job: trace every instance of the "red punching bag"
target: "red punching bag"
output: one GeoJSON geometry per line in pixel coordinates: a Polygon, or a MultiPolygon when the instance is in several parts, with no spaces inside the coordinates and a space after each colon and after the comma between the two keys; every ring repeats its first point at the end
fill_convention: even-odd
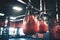
{"type": "Polygon", "coordinates": [[[48,31],[48,27],[41,18],[39,21],[39,33],[46,33],[48,31]]]}
{"type": "Polygon", "coordinates": [[[28,4],[26,8],[26,10],[28,13],[25,17],[23,28],[23,32],[27,35],[32,35],[38,32],[39,30],[39,24],[37,19],[34,15],[33,12],[34,14],[33,9],[33,8],[31,4],[32,3],[31,0],[28,0],[28,4]]]}
{"type": "Polygon", "coordinates": [[[2,21],[1,25],[4,26],[5,26],[5,21],[2,21]]]}
{"type": "Polygon", "coordinates": [[[36,17],[33,15],[27,15],[25,18],[24,24],[23,31],[26,35],[32,35],[38,32],[39,30],[39,25],[37,24],[39,24],[36,17]]]}
{"type": "Polygon", "coordinates": [[[52,25],[51,23],[52,27],[51,30],[50,28],[51,34],[54,38],[55,39],[60,39],[60,19],[56,20],[58,19],[52,19],[52,25]]]}

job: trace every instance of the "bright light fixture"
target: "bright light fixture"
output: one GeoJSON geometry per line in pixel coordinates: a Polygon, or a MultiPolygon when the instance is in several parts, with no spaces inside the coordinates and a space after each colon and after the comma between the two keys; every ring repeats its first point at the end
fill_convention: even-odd
{"type": "Polygon", "coordinates": [[[59,21],[58,18],[59,18],[57,13],[56,16],[57,21],[59,21]]]}
{"type": "Polygon", "coordinates": [[[14,22],[15,21],[21,21],[25,19],[21,19],[15,20],[11,19],[10,21],[14,22]]]}
{"type": "Polygon", "coordinates": [[[0,13],[0,16],[4,16],[6,14],[0,13]]]}
{"type": "Polygon", "coordinates": [[[1,29],[2,30],[3,30],[2,26],[1,29]]]}
{"type": "Polygon", "coordinates": [[[27,4],[21,0],[17,0],[17,1],[22,3],[25,4],[27,4]]]}
{"type": "Polygon", "coordinates": [[[14,20],[17,21],[21,21],[25,19],[17,19],[19,20],[14,20]]]}
{"type": "Polygon", "coordinates": [[[58,19],[58,14],[56,14],[56,19],[58,19]]]}
{"type": "Polygon", "coordinates": [[[50,30],[46,31],[49,32],[49,31],[50,30]]]}
{"type": "Polygon", "coordinates": [[[15,20],[17,18],[15,17],[11,17],[9,18],[15,20]]]}
{"type": "Polygon", "coordinates": [[[17,18],[15,17],[10,17],[11,20],[15,20],[17,18]]]}
{"type": "Polygon", "coordinates": [[[20,17],[26,16],[24,15],[20,15],[18,16],[17,17],[17,18],[20,17]]]}
{"type": "Polygon", "coordinates": [[[23,9],[21,7],[15,6],[12,8],[17,11],[21,11],[23,9]]]}

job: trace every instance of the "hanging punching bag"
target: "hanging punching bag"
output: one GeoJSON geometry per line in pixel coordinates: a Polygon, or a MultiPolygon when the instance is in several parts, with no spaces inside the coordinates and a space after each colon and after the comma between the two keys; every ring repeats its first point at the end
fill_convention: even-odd
{"type": "Polygon", "coordinates": [[[58,22],[57,19],[52,19],[52,23],[51,26],[53,27],[50,28],[51,34],[54,39],[60,39],[60,20],[59,22],[60,19],[58,19],[58,22]]]}
{"type": "Polygon", "coordinates": [[[43,21],[41,18],[39,21],[39,33],[46,33],[48,31],[48,27],[47,26],[43,21]]]}
{"type": "Polygon", "coordinates": [[[39,25],[37,18],[36,16],[35,18],[33,11],[33,7],[31,5],[31,0],[29,0],[28,4],[26,9],[28,10],[26,10],[28,13],[25,17],[23,29],[23,32],[27,35],[32,35],[38,32],[39,31],[39,27],[38,23],[39,25]]]}
{"type": "Polygon", "coordinates": [[[39,31],[39,27],[37,19],[34,15],[27,15],[25,18],[24,24],[23,31],[26,35],[32,35],[38,32],[39,31]]]}
{"type": "Polygon", "coordinates": [[[59,39],[60,40],[60,19],[59,14],[54,14],[57,16],[55,17],[50,20],[51,22],[52,23],[48,25],[51,25],[50,32],[53,38],[57,40],[59,39]]]}
{"type": "Polygon", "coordinates": [[[1,24],[3,28],[5,25],[5,21],[1,21],[3,22],[1,24]]]}

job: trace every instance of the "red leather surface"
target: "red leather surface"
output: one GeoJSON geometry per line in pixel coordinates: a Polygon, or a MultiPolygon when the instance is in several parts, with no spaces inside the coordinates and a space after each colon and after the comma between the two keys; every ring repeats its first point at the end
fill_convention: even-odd
{"type": "Polygon", "coordinates": [[[23,32],[28,35],[32,35],[38,32],[39,28],[38,22],[37,18],[32,15],[27,16],[25,18],[25,22],[24,20],[25,24],[24,22],[23,32]]]}

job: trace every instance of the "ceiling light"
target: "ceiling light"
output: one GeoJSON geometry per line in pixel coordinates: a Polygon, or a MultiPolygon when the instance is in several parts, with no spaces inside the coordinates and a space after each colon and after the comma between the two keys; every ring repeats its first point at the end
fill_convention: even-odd
{"type": "Polygon", "coordinates": [[[20,17],[26,16],[24,15],[20,15],[18,16],[17,17],[17,18],[20,17]]]}
{"type": "Polygon", "coordinates": [[[21,21],[25,19],[17,19],[19,20],[14,20],[17,21],[21,21]]]}
{"type": "Polygon", "coordinates": [[[21,0],[17,0],[17,1],[22,3],[25,4],[27,4],[21,0]]]}
{"type": "Polygon", "coordinates": [[[12,8],[17,11],[21,11],[23,9],[21,7],[15,6],[12,8]]]}
{"type": "Polygon", "coordinates": [[[4,16],[6,14],[0,13],[0,16],[4,16]]]}
{"type": "Polygon", "coordinates": [[[15,20],[17,18],[15,17],[11,17],[9,18],[15,20]]]}
{"type": "Polygon", "coordinates": [[[56,19],[58,19],[58,14],[56,14],[56,19]]]}

